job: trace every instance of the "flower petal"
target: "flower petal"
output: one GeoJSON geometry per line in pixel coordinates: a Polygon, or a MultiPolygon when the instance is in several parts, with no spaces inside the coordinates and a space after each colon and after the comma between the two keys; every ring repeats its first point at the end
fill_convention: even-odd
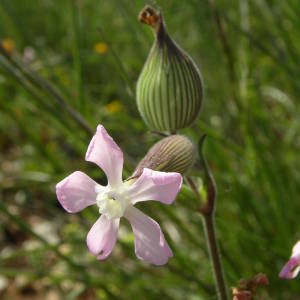
{"type": "Polygon", "coordinates": [[[287,279],[291,279],[295,278],[298,274],[300,270],[300,241],[298,241],[294,246],[292,250],[292,254],[290,258],[286,264],[284,266],[281,271],[279,275],[279,277],[287,279]]]}
{"type": "Polygon", "coordinates": [[[143,213],[139,210],[132,206],[126,210],[125,215],[132,227],[135,239],[135,252],[137,257],[150,263],[157,265],[162,265],[168,262],[168,258],[174,256],[172,252],[166,241],[158,223],[143,213]]]}
{"type": "Polygon", "coordinates": [[[109,185],[115,187],[121,184],[122,180],[123,158],[123,153],[119,147],[109,135],[105,129],[102,125],[98,125],[97,130],[90,143],[86,155],[86,160],[94,163],[98,165],[105,173],[108,179],[109,185]]]}
{"type": "Polygon", "coordinates": [[[154,200],[159,201],[166,204],[171,204],[174,200],[181,187],[182,181],[182,177],[179,173],[171,172],[164,172],[154,171],[145,167],[142,174],[136,181],[133,185],[128,187],[128,196],[131,200],[132,204],[143,201],[154,200]]]}
{"type": "Polygon", "coordinates": [[[94,224],[88,233],[86,241],[90,252],[94,255],[100,260],[106,259],[110,254],[116,242],[120,219],[115,219],[109,220],[105,215],[101,215],[101,216],[94,224]]]}
{"type": "Polygon", "coordinates": [[[98,184],[94,181],[88,176],[82,172],[76,171],[61,181],[56,185],[56,191],[57,197],[60,203],[65,210],[70,213],[75,213],[91,205],[96,203],[97,192],[94,190],[104,188],[98,184]]]}

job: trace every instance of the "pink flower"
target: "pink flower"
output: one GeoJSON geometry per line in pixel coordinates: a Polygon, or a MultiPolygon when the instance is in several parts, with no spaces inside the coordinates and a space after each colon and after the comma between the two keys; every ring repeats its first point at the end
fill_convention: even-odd
{"type": "Polygon", "coordinates": [[[295,278],[298,274],[300,270],[300,241],[298,241],[293,247],[291,256],[287,263],[285,264],[281,271],[279,275],[279,277],[287,279],[291,279],[295,278]]]}
{"type": "Polygon", "coordinates": [[[138,258],[156,265],[163,265],[173,256],[172,252],[166,241],[158,223],[133,206],[137,203],[143,201],[154,200],[159,201],[165,204],[171,204],[174,200],[181,187],[182,181],[182,176],[178,173],[168,173],[155,171],[145,168],[139,178],[122,182],[123,154],[121,150],[109,135],[103,126],[99,125],[96,132],[89,145],[86,155],[86,160],[97,164],[106,174],[108,181],[107,186],[103,186],[97,183],[85,174],[79,171],[73,173],[57,184],[56,189],[57,198],[65,210],[70,213],[76,213],[91,205],[96,204],[101,215],[90,230],[87,236],[87,245],[91,253],[97,256],[99,260],[106,259],[110,254],[116,242],[118,229],[121,217],[125,217],[130,222],[135,238],[135,252],[138,258]]]}

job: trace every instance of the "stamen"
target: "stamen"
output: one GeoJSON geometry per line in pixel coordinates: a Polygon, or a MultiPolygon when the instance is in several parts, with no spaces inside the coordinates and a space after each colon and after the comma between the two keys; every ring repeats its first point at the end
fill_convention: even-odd
{"type": "Polygon", "coordinates": [[[111,219],[120,218],[123,216],[125,210],[128,205],[128,201],[127,201],[123,191],[106,190],[105,192],[103,191],[99,193],[96,200],[97,200],[97,204],[99,208],[99,212],[100,214],[104,214],[107,218],[111,219]]]}

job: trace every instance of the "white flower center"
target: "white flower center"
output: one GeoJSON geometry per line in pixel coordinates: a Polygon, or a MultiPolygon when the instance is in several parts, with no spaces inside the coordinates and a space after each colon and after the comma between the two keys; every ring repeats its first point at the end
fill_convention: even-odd
{"type": "Polygon", "coordinates": [[[124,185],[123,183],[120,187],[113,189],[112,188],[108,186],[103,190],[98,193],[96,200],[97,204],[99,208],[99,212],[100,214],[104,214],[107,218],[112,219],[120,218],[123,216],[126,209],[129,206],[130,202],[127,196],[126,190],[124,185]]]}

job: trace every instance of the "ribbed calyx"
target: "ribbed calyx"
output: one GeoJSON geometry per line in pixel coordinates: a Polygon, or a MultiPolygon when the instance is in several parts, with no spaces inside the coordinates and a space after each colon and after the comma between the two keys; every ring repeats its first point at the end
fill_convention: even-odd
{"type": "Polygon", "coordinates": [[[163,19],[162,14],[148,5],[140,12],[139,19],[141,22],[151,26],[155,35],[155,40],[139,78],[137,85],[137,104],[142,117],[150,129],[158,131],[168,131],[173,132],[179,129],[189,126],[196,118],[200,110],[203,96],[203,86],[201,76],[197,67],[193,61],[171,38],[168,34],[163,19]]]}
{"type": "Polygon", "coordinates": [[[164,138],[152,146],[146,155],[141,161],[138,165],[132,177],[136,177],[141,174],[144,168],[149,168],[153,170],[159,171],[170,172],[177,172],[183,174],[192,166],[195,161],[196,155],[196,150],[194,145],[192,141],[186,137],[182,135],[171,135],[171,136],[164,138]]]}

